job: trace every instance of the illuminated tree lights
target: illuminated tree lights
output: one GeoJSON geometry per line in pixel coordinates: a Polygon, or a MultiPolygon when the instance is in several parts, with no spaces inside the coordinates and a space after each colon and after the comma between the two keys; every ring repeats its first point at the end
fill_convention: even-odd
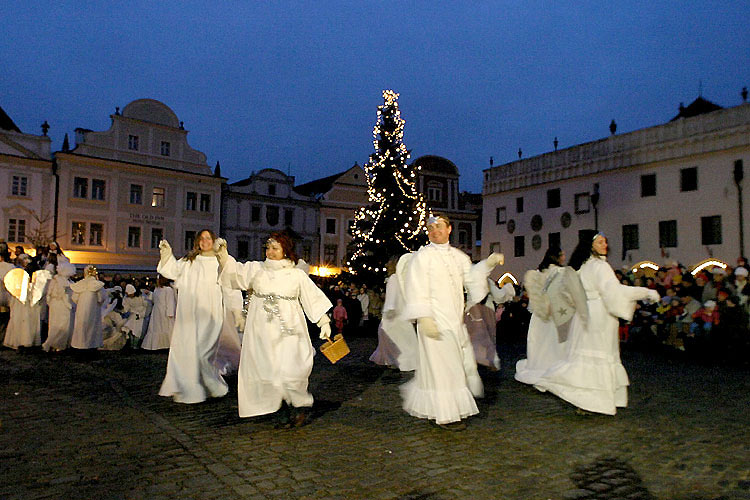
{"type": "Polygon", "coordinates": [[[350,244],[347,265],[352,273],[358,275],[364,280],[381,283],[386,275],[386,262],[391,258],[417,249],[427,242],[425,227],[427,209],[421,194],[417,190],[415,169],[405,164],[410,155],[403,143],[404,121],[401,117],[397,102],[399,94],[391,90],[383,90],[384,104],[378,107],[377,122],[373,130],[373,144],[375,151],[364,166],[366,176],[369,205],[357,210],[351,230],[353,239],[350,244]]]}

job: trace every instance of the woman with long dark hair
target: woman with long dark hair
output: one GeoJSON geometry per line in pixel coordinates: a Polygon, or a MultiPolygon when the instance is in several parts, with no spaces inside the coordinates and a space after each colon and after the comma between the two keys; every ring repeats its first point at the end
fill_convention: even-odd
{"type": "Polygon", "coordinates": [[[621,284],[606,259],[608,248],[607,238],[601,233],[587,229],[579,234],[579,242],[568,264],[577,270],[587,298],[588,322],[578,315],[573,318],[569,339],[570,346],[566,358],[552,366],[536,384],[538,388],[549,391],[576,406],[579,413],[593,412],[614,415],[617,407],[627,407],[627,388],[629,380],[620,359],[618,328],[618,318],[632,320],[637,300],[660,300],[656,291],[641,287],[632,287],[621,284]]]}
{"type": "Polygon", "coordinates": [[[308,421],[307,409],[313,405],[313,398],[308,389],[308,379],[312,371],[314,351],[307,328],[305,315],[321,328],[321,339],[330,337],[330,320],[325,313],[333,306],[326,296],[309,278],[306,271],[300,268],[292,240],[285,232],[272,233],[266,244],[266,260],[239,263],[222,248],[218,256],[222,265],[221,280],[223,285],[236,289],[252,290],[248,305],[238,372],[238,409],[240,418],[273,413],[280,409],[278,426],[286,428],[303,425],[308,421]]]}
{"type": "Polygon", "coordinates": [[[211,231],[205,228],[197,233],[192,248],[185,257],[176,260],[166,239],[160,243],[161,258],[156,271],[166,278],[174,280],[178,291],[175,321],[170,346],[166,375],[159,392],[161,396],[172,397],[176,403],[199,403],[210,397],[222,397],[228,392],[228,386],[213,363],[224,316],[222,294],[218,279],[219,265],[214,247],[218,237],[211,231]]]}

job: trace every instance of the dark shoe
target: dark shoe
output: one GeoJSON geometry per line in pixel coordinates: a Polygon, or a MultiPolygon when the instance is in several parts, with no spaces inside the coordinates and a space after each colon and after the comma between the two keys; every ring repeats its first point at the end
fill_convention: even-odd
{"type": "Polygon", "coordinates": [[[285,402],[283,402],[281,408],[276,412],[274,428],[277,429],[288,429],[293,427],[293,423],[289,407],[285,402]]]}
{"type": "Polygon", "coordinates": [[[455,421],[457,422],[452,422],[445,424],[437,424],[440,428],[451,431],[464,431],[467,427],[466,423],[462,421],[455,421]]]}
{"type": "Polygon", "coordinates": [[[301,427],[309,423],[309,419],[306,412],[303,410],[297,410],[296,413],[292,419],[294,427],[301,427]]]}
{"type": "Polygon", "coordinates": [[[593,413],[582,409],[581,408],[577,408],[575,412],[577,416],[589,416],[593,415],[593,413]]]}

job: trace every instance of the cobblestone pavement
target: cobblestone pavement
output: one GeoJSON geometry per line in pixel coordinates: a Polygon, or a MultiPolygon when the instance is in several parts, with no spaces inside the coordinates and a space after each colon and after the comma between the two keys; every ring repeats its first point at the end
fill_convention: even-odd
{"type": "Polygon", "coordinates": [[[578,416],[568,404],[512,380],[514,364],[523,352],[521,346],[502,347],[503,369],[499,372],[481,371],[488,396],[479,402],[480,412],[463,432],[449,432],[402,412],[398,386],[411,376],[379,367],[366,360],[376,344],[372,338],[349,338],[352,353],[334,366],[317,355],[310,388],[316,399],[312,424],[293,430],[275,430],[271,418],[240,419],[237,415],[236,378],[227,397],[196,405],[179,405],[156,395],[166,366],[166,353],[106,352],[94,361],[80,362],[67,354],[0,352],[0,499],[170,499],[299,498],[448,499],[457,498],[500,499],[750,499],[750,374],[747,369],[711,368],[641,353],[624,353],[623,358],[631,379],[630,406],[614,416],[578,416]]]}

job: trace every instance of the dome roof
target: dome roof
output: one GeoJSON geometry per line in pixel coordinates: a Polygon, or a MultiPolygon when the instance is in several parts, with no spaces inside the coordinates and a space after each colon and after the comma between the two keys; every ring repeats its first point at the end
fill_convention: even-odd
{"type": "Polygon", "coordinates": [[[147,122],[159,124],[175,128],[179,128],[179,121],[175,113],[166,105],[159,101],[152,99],[138,99],[128,104],[122,111],[122,116],[147,122]]]}
{"type": "Polygon", "coordinates": [[[411,164],[414,166],[421,166],[423,172],[429,172],[445,174],[446,175],[459,176],[458,168],[454,163],[447,159],[442,157],[431,155],[426,155],[418,158],[411,164]]]}

